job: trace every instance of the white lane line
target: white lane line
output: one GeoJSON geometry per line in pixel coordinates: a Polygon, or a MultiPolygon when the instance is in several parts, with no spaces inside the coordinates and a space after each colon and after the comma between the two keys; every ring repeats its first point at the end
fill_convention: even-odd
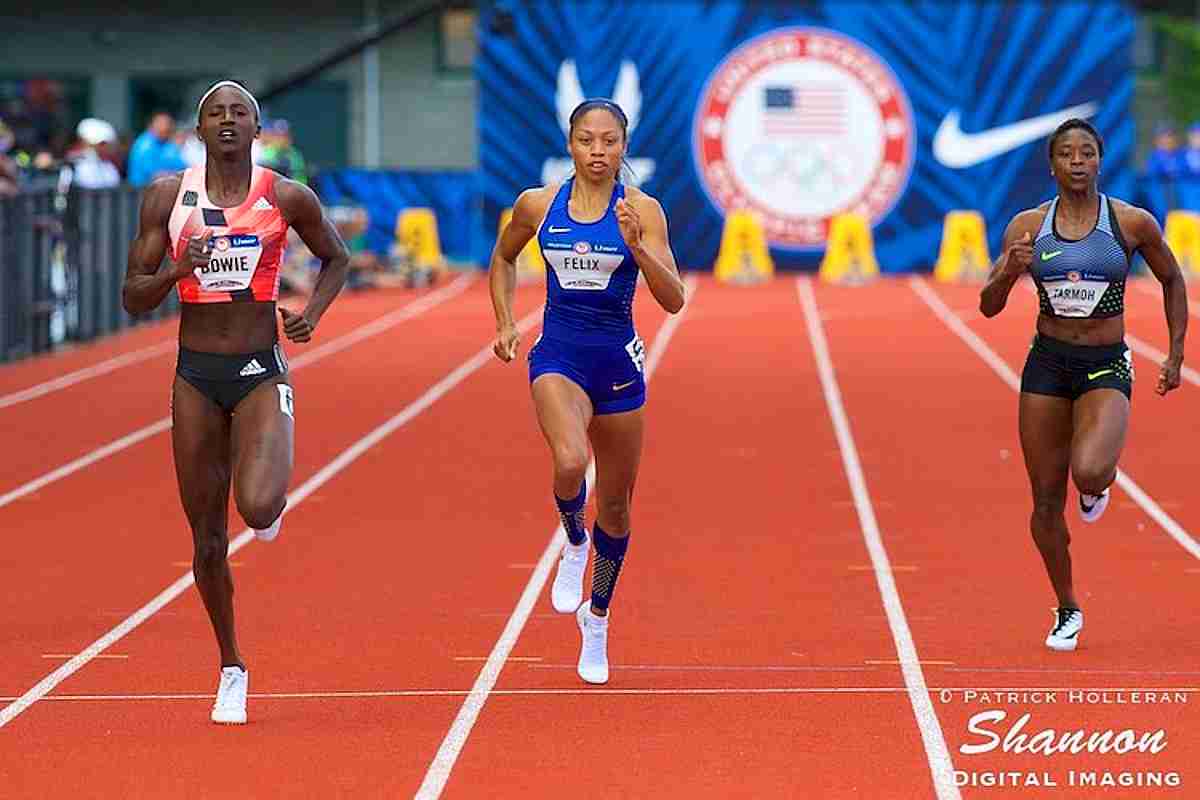
{"type": "MultiPolygon", "coordinates": [[[[941,299],[922,278],[916,277],[910,280],[910,286],[942,322],[948,327],[1006,383],[1015,391],[1020,392],[1020,378],[996,352],[979,336],[952,313],[941,299]]],[[[1200,559],[1200,544],[1133,480],[1124,470],[1118,469],[1115,483],[1125,492],[1166,532],[1193,557],[1200,559]]]]}
{"type": "MultiPolygon", "coordinates": [[[[1139,292],[1162,299],[1162,285],[1153,277],[1141,278],[1131,279],[1127,284],[1131,283],[1139,292]]],[[[1191,316],[1200,317],[1200,308],[1197,307],[1197,303],[1189,294],[1188,301],[1188,311],[1191,316]]]]}
{"type": "MultiPolygon", "coordinates": [[[[613,688],[595,687],[524,689],[495,689],[490,693],[494,696],[611,696],[616,695],[639,696],[736,695],[789,695],[908,694],[908,687],[873,687],[691,687],[669,688],[613,688]]],[[[249,693],[248,698],[265,700],[280,699],[347,699],[451,697],[465,697],[471,694],[470,690],[414,689],[404,690],[326,691],[265,693],[249,693]]],[[[1142,685],[1135,687],[1040,687],[1036,686],[988,687],[973,685],[969,687],[929,687],[930,694],[972,692],[977,694],[1008,692],[1032,693],[1036,692],[1161,693],[1199,693],[1199,687],[1149,687],[1142,685]]],[[[184,700],[212,702],[212,692],[201,693],[121,694],[89,694],[51,695],[43,698],[42,702],[135,702],[184,700]]],[[[9,701],[14,697],[0,697],[0,702],[9,701]]]]}
{"type": "Polygon", "coordinates": [[[461,294],[476,280],[475,272],[460,274],[449,284],[420,297],[402,307],[333,340],[303,353],[290,360],[289,367],[294,368],[320,360],[360,342],[384,332],[400,323],[414,318],[461,294]]]}
{"type": "MultiPolygon", "coordinates": [[[[1125,341],[1134,352],[1154,362],[1156,366],[1160,366],[1167,357],[1165,353],[1139,338],[1127,332],[1125,336],[1125,341]]],[[[1181,377],[1192,384],[1200,386],[1200,372],[1184,364],[1181,369],[1181,377]]],[[[1154,372],[1152,376],[1152,381],[1157,382],[1158,373],[1154,372]]]]}
{"type": "MultiPolygon", "coordinates": [[[[703,672],[852,672],[877,672],[873,668],[866,666],[820,666],[798,665],[632,665],[612,664],[611,668],[614,672],[627,671],[663,671],[676,672],[680,671],[703,672]]],[[[542,664],[530,664],[530,669],[549,669],[553,670],[566,669],[573,670],[577,668],[576,664],[542,664]]],[[[510,661],[516,660],[510,657],[510,661]]]]}
{"type": "MultiPolygon", "coordinates": [[[[560,524],[554,531],[502,632],[431,763],[415,796],[419,800],[433,800],[441,795],[456,761],[517,640],[546,582],[565,535],[560,524]]],[[[645,367],[645,379],[649,382],[675,331],[683,320],[696,293],[697,279],[693,274],[686,279],[688,301],[684,309],[664,322],[650,350],[645,367]]]]}
{"type": "MultiPolygon", "coordinates": [[[[376,335],[402,322],[416,317],[461,293],[474,281],[472,277],[464,275],[442,288],[426,295],[364,326],[292,359],[288,365],[292,371],[312,364],[370,336],[376,335]]],[[[0,496],[1,508],[48,485],[71,475],[91,465],[170,428],[171,422],[167,416],[100,447],[53,470],[29,481],[0,496]]]]}
{"type": "Polygon", "coordinates": [[[55,378],[35,385],[23,390],[0,396],[0,409],[43,396],[79,383],[149,359],[175,350],[177,344],[173,339],[110,358],[94,365],[63,374],[55,378]]]}
{"type": "Polygon", "coordinates": [[[949,667],[944,671],[951,672],[991,672],[1053,674],[1097,674],[1161,676],[1200,675],[1200,670],[1169,670],[1150,668],[1145,669],[1131,668],[1038,668],[990,666],[966,666],[962,667],[949,667]]]}
{"type": "Polygon", "coordinates": [[[864,539],[872,564],[910,701],[922,738],[937,798],[941,800],[958,800],[961,796],[955,781],[953,764],[925,680],[917,650],[907,623],[886,550],[884,546],[843,402],[810,279],[803,276],[797,280],[798,292],[813,349],[822,387],[841,454],[847,480],[852,492],[864,539]]]}
{"type": "Polygon", "coordinates": [[[94,450],[30,481],[0,496],[0,507],[6,506],[14,501],[31,494],[50,484],[69,476],[93,464],[170,428],[171,422],[168,416],[94,450]]]}
{"type": "MultiPolygon", "coordinates": [[[[77,654],[42,654],[41,659],[58,660],[74,658],[77,654]]],[[[128,659],[131,657],[127,654],[104,654],[95,656],[96,658],[107,659],[128,659]]]]}
{"type": "MultiPolygon", "coordinates": [[[[452,371],[397,414],[354,443],[288,495],[284,514],[290,513],[310,495],[346,468],[363,454],[424,411],[494,357],[489,344],[452,371]]],[[[4,726],[34,703],[43,698],[58,685],[181,594],[194,583],[194,576],[188,571],[145,605],[42,680],[20,697],[0,711],[0,727],[4,726]]],[[[254,539],[252,531],[247,527],[231,542],[227,553],[230,557],[254,539]]],[[[518,324],[519,330],[526,331],[535,325],[541,313],[540,308],[524,317],[518,324]]]]}

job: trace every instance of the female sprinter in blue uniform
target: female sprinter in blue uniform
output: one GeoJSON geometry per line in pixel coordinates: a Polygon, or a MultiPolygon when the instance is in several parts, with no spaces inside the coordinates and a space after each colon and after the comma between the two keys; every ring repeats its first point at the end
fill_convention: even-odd
{"type": "Polygon", "coordinates": [[[131,245],[123,295],[125,309],[134,315],[156,308],[173,289],[180,294],[179,358],[172,396],[172,440],[180,497],[193,534],[195,582],[213,626],[220,653],[221,675],[211,720],[221,724],[245,724],[248,675],[236,638],[233,608],[233,583],[227,560],[230,483],[238,510],[260,540],[271,541],[279,532],[293,458],[293,394],[286,361],[278,344],[277,313],[285,336],[295,342],[309,342],[317,323],[344,284],[348,262],[347,250],[310,189],[251,163],[251,147],[259,132],[259,104],[246,87],[233,81],[218,81],[202,96],[198,108],[197,134],[207,150],[205,164],[153,181],[142,196],[138,235],[131,245]],[[313,293],[302,313],[277,305],[280,267],[288,227],[293,228],[323,265],[313,293]]]}
{"type": "Polygon", "coordinates": [[[1124,288],[1132,254],[1139,250],[1163,289],[1171,349],[1160,370],[1156,390],[1161,396],[1179,386],[1187,319],[1187,296],[1180,270],[1155,219],[1148,212],[1097,192],[1097,178],[1104,147],[1101,137],[1088,122],[1074,118],[1063,123],[1049,139],[1050,170],[1058,185],[1057,198],[1015,215],[1004,233],[1002,257],[997,261],[981,294],[981,312],[988,318],[1001,312],[1015,282],[1028,270],[1035,282],[1041,304],[1037,330],[1023,373],[1019,409],[1020,437],[1033,494],[1031,530],[1059,602],[1046,645],[1055,650],[1075,650],[1084,620],[1073,587],[1068,531],[1064,516],[1069,471],[1078,490],[1082,521],[1096,522],[1107,506],[1127,430],[1133,377],[1132,361],[1124,340],[1124,288]]]}
{"type": "Polygon", "coordinates": [[[498,333],[493,351],[505,363],[516,357],[520,338],[512,314],[516,257],[535,234],[548,267],[543,333],[529,354],[532,393],[540,427],[553,456],[555,498],[567,537],[552,590],[552,606],[561,613],[575,612],[582,638],[578,672],[585,682],[602,684],[608,681],[607,640],[609,605],[627,547],[630,530],[630,504],[642,447],[644,391],[644,345],[633,328],[632,306],[639,270],[658,303],[671,314],[684,306],[685,291],[670,248],[665,215],[655,198],[619,182],[619,174],[627,144],[627,119],[621,108],[607,99],[589,99],[571,113],[568,142],[576,173],[562,184],[527,190],[518,197],[510,224],[502,232],[491,256],[490,283],[498,333]],[[598,517],[592,533],[595,552],[590,605],[582,603],[582,583],[590,544],[584,521],[589,439],[595,455],[598,517]]]}

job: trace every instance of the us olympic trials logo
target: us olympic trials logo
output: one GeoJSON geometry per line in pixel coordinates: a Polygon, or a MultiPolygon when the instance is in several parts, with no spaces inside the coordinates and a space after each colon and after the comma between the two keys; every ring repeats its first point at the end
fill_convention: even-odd
{"type": "Polygon", "coordinates": [[[863,214],[873,224],[887,214],[902,195],[911,173],[915,143],[915,125],[910,103],[898,79],[885,62],[865,45],[841,34],[817,28],[781,28],[756,37],[732,51],[708,78],[693,120],[694,163],[702,185],[719,212],[745,208],[758,213],[771,245],[797,249],[821,247],[826,241],[832,216],[850,211],[863,214]]]}
{"type": "MultiPolygon", "coordinates": [[[[638,71],[634,62],[623,59],[611,97],[625,112],[628,122],[627,134],[631,137],[639,122],[642,102],[642,96],[638,71]]],[[[558,73],[555,98],[557,117],[564,136],[569,135],[570,113],[585,97],[575,62],[568,59],[561,62],[558,73]]],[[[648,182],[655,172],[656,162],[652,158],[628,156],[627,161],[630,171],[621,179],[629,185],[640,186],[648,182]]],[[[542,172],[542,184],[549,185],[563,181],[572,173],[574,166],[572,159],[556,156],[545,159],[542,172]]]]}

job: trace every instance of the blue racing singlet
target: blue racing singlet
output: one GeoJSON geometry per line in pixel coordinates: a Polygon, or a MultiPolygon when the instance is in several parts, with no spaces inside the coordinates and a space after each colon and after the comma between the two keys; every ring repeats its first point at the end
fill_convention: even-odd
{"type": "Polygon", "coordinates": [[[1124,291],[1130,260],[1114,211],[1107,195],[1100,194],[1097,221],[1090,234],[1076,241],[1059,237],[1055,219],[1059,201],[1057,197],[1052,202],[1034,243],[1033,261],[1030,271],[1038,290],[1041,312],[1049,316],[1075,318],[1105,318],[1120,315],[1124,310],[1124,291]]]}
{"type": "Polygon", "coordinates": [[[547,265],[547,301],[545,309],[543,335],[548,338],[583,344],[619,344],[623,346],[635,337],[632,315],[632,305],[638,277],[638,267],[621,235],[614,211],[616,200],[625,196],[625,187],[617,181],[604,216],[595,222],[581,223],[571,218],[568,207],[574,177],[560,187],[538,231],[538,242],[547,265]]]}

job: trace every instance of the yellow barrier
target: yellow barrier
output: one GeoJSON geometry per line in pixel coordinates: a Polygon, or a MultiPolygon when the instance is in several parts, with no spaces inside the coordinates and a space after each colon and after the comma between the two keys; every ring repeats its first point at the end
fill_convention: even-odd
{"type": "Polygon", "coordinates": [[[718,256],[714,269],[715,278],[723,282],[746,283],[757,283],[770,279],[774,273],[774,265],[769,253],[761,221],[751,211],[737,210],[729,213],[726,217],[718,256]]]}
{"type": "Polygon", "coordinates": [[[950,211],[945,218],[939,254],[934,271],[935,280],[943,282],[980,282],[985,280],[990,268],[990,262],[984,220],[978,211],[950,211]]]}
{"type": "Polygon", "coordinates": [[[851,284],[865,282],[878,276],[879,269],[874,250],[871,229],[865,216],[858,214],[842,214],[834,217],[831,223],[826,252],[819,267],[819,277],[822,281],[851,284]]]}
{"type": "MultiPolygon", "coordinates": [[[[545,265],[535,233],[519,254],[516,263],[518,276],[522,278],[540,277],[545,275],[545,265]]],[[[513,211],[511,207],[502,210],[498,228],[501,235],[511,220],[513,211]]]]}
{"type": "Polygon", "coordinates": [[[1175,210],[1168,213],[1164,233],[1166,241],[1187,278],[1200,274],[1200,214],[1188,211],[1175,210]]]}
{"type": "Polygon", "coordinates": [[[409,255],[415,267],[439,270],[444,267],[444,259],[440,246],[435,215],[433,209],[415,207],[404,209],[398,216],[395,233],[397,238],[409,255]]]}

